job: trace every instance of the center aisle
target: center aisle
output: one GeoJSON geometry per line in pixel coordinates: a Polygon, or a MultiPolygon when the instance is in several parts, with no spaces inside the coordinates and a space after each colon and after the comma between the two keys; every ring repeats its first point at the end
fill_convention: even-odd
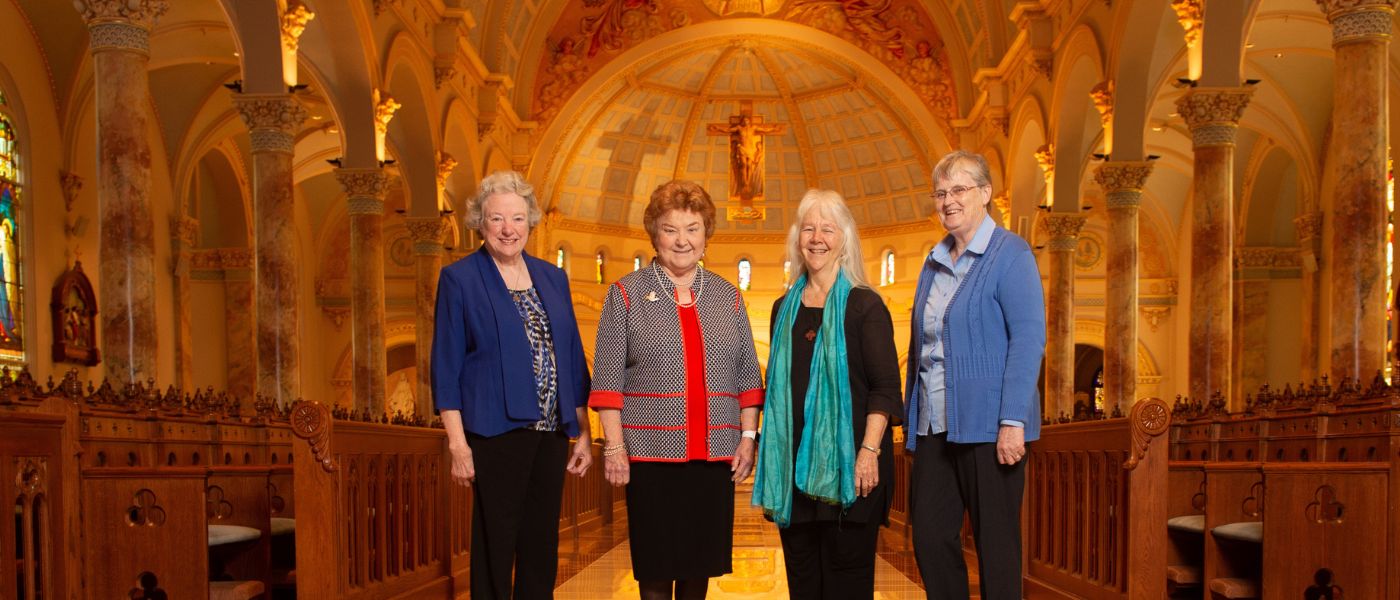
{"type": "MultiPolygon", "coordinates": [[[[788,599],[788,594],[782,550],[776,526],[764,518],[760,509],[751,506],[751,480],[739,487],[735,497],[735,508],[733,573],[711,581],[708,598],[727,599],[771,600],[788,599]]],[[[629,543],[624,541],[556,588],[555,600],[601,600],[611,598],[633,600],[638,597],[637,584],[632,575],[629,543]]],[[[875,600],[911,600],[924,598],[923,590],[884,559],[876,556],[875,600]]]]}

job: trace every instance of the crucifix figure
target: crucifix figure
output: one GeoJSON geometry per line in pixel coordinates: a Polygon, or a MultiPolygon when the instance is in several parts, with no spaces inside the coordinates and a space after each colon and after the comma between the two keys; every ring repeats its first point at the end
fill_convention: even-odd
{"type": "Polygon", "coordinates": [[[752,101],[742,101],[739,115],[730,116],[728,123],[711,123],[707,129],[709,135],[724,135],[729,137],[731,166],[729,200],[737,202],[746,209],[751,209],[755,201],[763,201],[764,147],[764,136],[785,133],[786,124],[764,124],[762,116],[752,114],[752,101]]]}

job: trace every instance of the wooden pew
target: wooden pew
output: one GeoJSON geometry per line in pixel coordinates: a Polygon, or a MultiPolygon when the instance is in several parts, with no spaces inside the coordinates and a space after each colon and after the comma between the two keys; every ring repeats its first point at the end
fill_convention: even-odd
{"type": "Polygon", "coordinates": [[[1266,600],[1304,598],[1308,588],[1319,585],[1319,574],[1326,568],[1331,582],[1344,590],[1346,598],[1394,598],[1394,590],[1387,591],[1387,560],[1400,540],[1389,539],[1387,495],[1390,486],[1391,464],[1375,462],[1349,462],[1345,463],[1284,463],[1263,465],[1263,475],[1269,496],[1269,507],[1264,519],[1262,598],[1266,600]]]}
{"type": "Polygon", "coordinates": [[[82,473],[82,529],[84,598],[206,598],[209,594],[207,562],[201,559],[206,554],[205,469],[196,467],[157,468],[141,467],[85,468],[82,473]]]}
{"type": "Polygon", "coordinates": [[[1158,399],[1146,399],[1135,404],[1129,417],[1044,426],[1040,440],[1031,444],[1025,501],[1026,558],[1025,593],[1027,598],[1107,598],[1160,599],[1166,595],[1167,529],[1167,439],[1153,442],[1170,427],[1170,414],[1166,404],[1158,399]]]}
{"type": "Polygon", "coordinates": [[[325,404],[297,401],[292,410],[292,432],[307,442],[294,444],[295,502],[299,513],[321,516],[297,522],[297,597],[313,599],[406,598],[449,598],[468,592],[467,581],[458,565],[466,566],[466,554],[458,554],[457,532],[465,532],[462,546],[469,547],[470,508],[464,501],[467,491],[451,484],[443,430],[438,429],[334,420],[325,404]]]}
{"type": "Polygon", "coordinates": [[[73,453],[65,442],[65,429],[71,429],[71,418],[61,414],[19,413],[0,410],[0,418],[4,423],[4,435],[0,435],[0,483],[8,490],[6,516],[0,523],[0,583],[22,596],[65,599],[82,597],[77,584],[79,573],[75,546],[68,541],[77,535],[77,491],[74,479],[66,476],[73,465],[73,453]]]}
{"type": "Polygon", "coordinates": [[[1203,582],[1206,487],[1204,461],[1170,461],[1168,467],[1167,505],[1168,525],[1167,570],[1169,592],[1187,589],[1201,588],[1203,582]]]}
{"type": "Polygon", "coordinates": [[[1262,566],[1261,538],[1265,504],[1265,491],[1260,463],[1227,462],[1212,462],[1204,465],[1207,486],[1205,518],[1204,578],[1206,589],[1211,593],[1226,598],[1258,598],[1262,566]]]}

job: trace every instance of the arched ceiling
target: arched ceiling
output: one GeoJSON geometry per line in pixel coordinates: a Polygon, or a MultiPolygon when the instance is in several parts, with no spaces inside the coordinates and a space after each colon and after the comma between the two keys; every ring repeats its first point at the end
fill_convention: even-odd
{"type": "Polygon", "coordinates": [[[582,125],[561,150],[564,164],[546,200],[568,219],[638,227],[649,195],[657,185],[677,177],[700,181],[720,205],[729,194],[729,138],[708,134],[707,124],[726,124],[746,100],[765,122],[786,124],[786,132],[766,137],[766,219],[760,223],[727,222],[721,213],[718,231],[786,231],[802,193],[810,187],[834,189],[845,195],[859,224],[876,226],[921,221],[931,213],[926,186],[933,146],[876,87],[868,85],[860,67],[781,40],[745,39],[652,55],[594,96],[604,98],[567,119],[582,125]]]}

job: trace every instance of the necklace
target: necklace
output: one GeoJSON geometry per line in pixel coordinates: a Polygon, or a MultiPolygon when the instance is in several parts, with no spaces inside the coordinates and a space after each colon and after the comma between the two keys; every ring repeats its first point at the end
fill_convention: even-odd
{"type": "MultiPolygon", "coordinates": [[[[703,292],[705,280],[703,267],[697,264],[695,277],[699,280],[696,285],[696,289],[690,302],[682,304],[677,298],[677,294],[673,293],[667,296],[679,307],[686,308],[696,305],[703,292]]],[[[658,263],[654,265],[653,272],[660,286],[665,289],[665,279],[661,273],[661,267],[658,263]]],[[[672,288],[676,287],[673,282],[672,288]]]]}
{"type": "MultiPolygon", "coordinates": [[[[513,291],[521,291],[521,284],[522,280],[528,272],[527,270],[522,272],[520,269],[512,269],[512,276],[513,284],[508,281],[508,290],[513,291]]],[[[505,280],[506,268],[498,262],[497,265],[498,271],[500,271],[505,280]]]]}

